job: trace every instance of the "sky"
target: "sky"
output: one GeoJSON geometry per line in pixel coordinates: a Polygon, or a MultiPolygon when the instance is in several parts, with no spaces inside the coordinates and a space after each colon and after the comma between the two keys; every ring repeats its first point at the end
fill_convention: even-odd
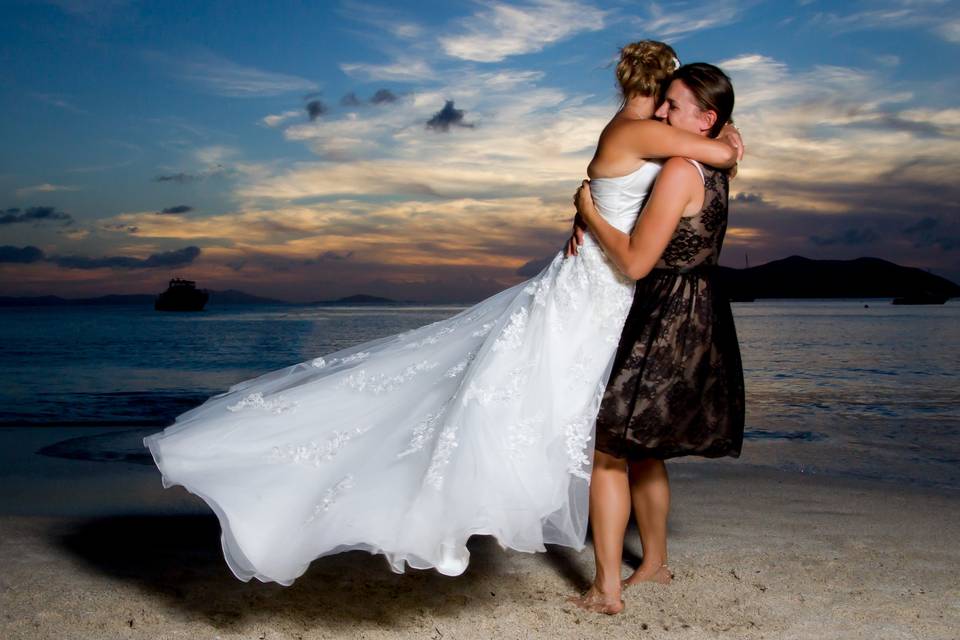
{"type": "Polygon", "coordinates": [[[745,138],[748,152],[731,187],[730,219],[720,263],[741,268],[795,255],[828,260],[875,256],[960,281],[960,0],[611,2],[561,0],[453,2],[152,2],[128,0],[0,0],[0,235],[0,295],[94,296],[111,293],[158,293],[174,275],[195,280],[200,288],[230,289],[299,302],[362,294],[428,302],[474,302],[534,275],[569,234],[573,198],[601,131],[619,105],[613,67],[620,47],[639,39],[659,39],[674,45],[682,62],[711,61],[732,76],[736,94],[734,117],[745,138]]]}

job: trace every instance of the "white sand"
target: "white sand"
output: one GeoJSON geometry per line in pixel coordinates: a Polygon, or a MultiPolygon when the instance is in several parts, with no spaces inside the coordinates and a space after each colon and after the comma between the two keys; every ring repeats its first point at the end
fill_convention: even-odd
{"type": "MultiPolygon", "coordinates": [[[[0,639],[32,638],[423,638],[784,638],[957,639],[960,635],[960,492],[930,491],[883,482],[859,481],[765,470],[728,460],[708,463],[669,463],[673,490],[669,551],[676,578],[671,586],[645,584],[627,591],[625,614],[613,617],[583,613],[564,604],[564,598],[584,586],[592,571],[591,549],[579,555],[563,548],[533,555],[502,551],[490,538],[474,538],[470,569],[454,579],[431,572],[390,573],[384,558],[357,552],[320,559],[291,587],[235,580],[222,560],[217,520],[181,488],[164,491],[146,469],[140,471],[157,495],[144,499],[156,506],[171,494],[194,510],[155,509],[156,514],[61,516],[0,516],[0,639]]],[[[637,553],[640,544],[632,530],[629,549],[637,553]]]]}

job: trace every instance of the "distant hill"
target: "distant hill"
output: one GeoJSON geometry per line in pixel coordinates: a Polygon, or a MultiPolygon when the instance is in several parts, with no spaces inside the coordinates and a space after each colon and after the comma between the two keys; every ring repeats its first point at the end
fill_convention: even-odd
{"type": "Polygon", "coordinates": [[[214,306],[222,304],[294,304],[286,301],[258,296],[238,290],[230,289],[231,290],[217,291],[209,290],[210,296],[208,306],[214,306]]]}
{"type": "Polygon", "coordinates": [[[112,294],[103,296],[88,298],[74,298],[70,299],[57,296],[37,296],[15,297],[4,296],[0,298],[0,307],[19,306],[52,306],[75,305],[85,306],[106,305],[131,305],[152,306],[155,296],[148,294],[112,294]]]}
{"type": "MultiPolygon", "coordinates": [[[[0,296],[0,307],[21,306],[54,306],[73,305],[86,306],[109,305],[131,305],[152,307],[156,296],[152,294],[111,294],[102,296],[86,298],[64,298],[57,296],[30,296],[20,297],[0,296]]],[[[210,297],[208,307],[226,304],[293,304],[286,301],[257,296],[237,290],[214,291],[209,289],[210,297]]]]}
{"type": "Polygon", "coordinates": [[[348,305],[366,304],[373,305],[391,305],[410,304],[410,302],[399,301],[386,298],[363,294],[359,294],[332,300],[323,300],[311,302],[306,304],[316,304],[335,305],[339,304],[348,305]]]}
{"type": "MultiPolygon", "coordinates": [[[[953,297],[960,297],[960,285],[917,268],[905,267],[882,259],[866,257],[850,260],[815,260],[797,256],[790,257],[745,269],[720,267],[720,277],[734,297],[777,298],[889,298],[927,292],[953,297]]],[[[402,305],[415,303],[364,294],[306,303],[295,303],[258,296],[234,289],[222,291],[209,290],[210,296],[208,307],[233,304],[312,305],[402,305]]],[[[150,294],[113,295],[69,299],[56,296],[0,297],[0,307],[19,306],[95,305],[135,305],[152,307],[156,295],[150,294]]]]}
{"type": "Polygon", "coordinates": [[[744,269],[720,267],[720,277],[733,297],[752,296],[759,298],[889,298],[924,292],[936,293],[950,297],[960,296],[960,286],[942,277],[934,275],[918,268],[905,267],[882,259],[866,257],[850,260],[815,260],[797,256],[791,257],[744,269]]]}

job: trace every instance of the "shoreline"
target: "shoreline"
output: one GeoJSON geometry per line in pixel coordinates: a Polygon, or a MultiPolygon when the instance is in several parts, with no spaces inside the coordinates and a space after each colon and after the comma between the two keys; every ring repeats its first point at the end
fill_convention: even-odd
{"type": "MultiPolygon", "coordinates": [[[[614,617],[587,614],[564,604],[564,598],[584,588],[593,571],[592,547],[580,554],[558,546],[536,555],[503,550],[490,537],[471,538],[471,562],[465,574],[451,579],[430,570],[393,574],[382,557],[356,551],[318,559],[291,587],[237,580],[227,568],[219,544],[219,524],[200,499],[179,488],[161,489],[159,472],[143,465],[48,458],[42,474],[32,476],[21,454],[18,467],[4,469],[4,493],[33,484],[34,493],[20,496],[21,506],[45,507],[47,515],[0,515],[0,635],[4,638],[436,638],[607,638],[614,634],[648,638],[955,638],[960,622],[959,551],[954,543],[960,533],[960,492],[935,490],[880,481],[781,471],[742,464],[736,459],[668,463],[672,492],[669,524],[669,563],[677,575],[672,585],[643,584],[625,592],[626,612],[614,617]]],[[[641,553],[636,531],[629,532],[623,574],[641,553]]]]}

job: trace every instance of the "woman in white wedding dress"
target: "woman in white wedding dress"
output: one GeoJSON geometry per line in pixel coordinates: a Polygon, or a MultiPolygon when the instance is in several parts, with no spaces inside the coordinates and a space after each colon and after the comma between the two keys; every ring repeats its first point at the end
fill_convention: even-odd
{"type": "MultiPolygon", "coordinates": [[[[545,542],[583,548],[587,522],[593,426],[635,285],[618,271],[588,235],[576,256],[566,258],[561,250],[537,276],[501,292],[448,319],[403,334],[386,337],[286,367],[237,384],[177,417],[173,425],[143,439],[162,474],[163,487],[181,485],[204,500],[220,519],[222,549],[229,567],[240,580],[256,579],[290,585],[318,557],[356,548],[385,555],[394,571],[431,568],[448,575],[462,574],[468,563],[467,539],[474,534],[494,535],[502,547],[531,552],[545,550],[545,542]]],[[[611,123],[635,124],[633,169],[618,177],[596,178],[591,183],[598,210],[615,227],[629,233],[661,165],[643,159],[684,154],[713,165],[732,166],[737,154],[730,142],[707,139],[649,120],[666,80],[679,64],[672,49],[662,43],[645,41],[624,47],[617,70],[625,102],[611,123]]]]}

